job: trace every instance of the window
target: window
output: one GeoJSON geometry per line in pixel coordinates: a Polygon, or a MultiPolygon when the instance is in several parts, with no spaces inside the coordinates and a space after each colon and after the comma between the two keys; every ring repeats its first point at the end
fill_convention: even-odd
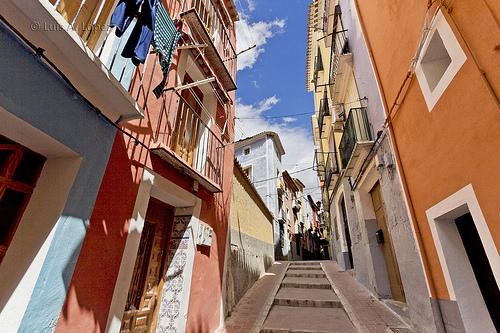
{"type": "Polygon", "coordinates": [[[440,35],[437,30],[433,35],[430,41],[426,52],[421,62],[422,69],[428,84],[431,91],[433,91],[451,63],[451,59],[448,53],[440,35]]]}
{"type": "Polygon", "coordinates": [[[15,233],[19,222],[28,203],[45,161],[45,157],[35,153],[24,147],[0,135],[0,264],[15,233]]]}
{"type": "Polygon", "coordinates": [[[453,32],[442,13],[440,11],[434,21],[423,48],[418,62],[416,68],[416,74],[429,111],[431,111],[441,96],[449,85],[464,63],[466,59],[465,53],[463,51],[453,32]]]}
{"type": "Polygon", "coordinates": [[[244,155],[249,155],[251,151],[252,150],[248,147],[249,148],[245,148],[244,151],[244,155]]]}

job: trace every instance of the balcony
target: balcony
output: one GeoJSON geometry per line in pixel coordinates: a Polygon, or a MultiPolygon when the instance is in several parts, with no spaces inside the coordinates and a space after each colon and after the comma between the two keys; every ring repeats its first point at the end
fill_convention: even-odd
{"type": "Polygon", "coordinates": [[[325,189],[329,190],[333,190],[338,176],[340,171],[338,165],[337,160],[337,156],[336,152],[330,152],[326,153],[327,156],[325,162],[325,181],[324,185],[325,189]]]}
{"type": "Polygon", "coordinates": [[[86,1],[80,0],[51,0],[25,1],[7,0],[2,3],[2,16],[22,35],[38,48],[43,49],[44,54],[73,84],[80,93],[88,99],[110,119],[115,122],[133,119],[142,118],[144,111],[130,94],[115,78],[109,69],[98,56],[100,46],[108,31],[107,26],[115,1],[107,0],[86,1]]]}
{"type": "Polygon", "coordinates": [[[235,77],[236,73],[236,53],[231,41],[218,7],[214,5],[213,0],[187,0],[188,4],[187,10],[181,14],[181,18],[184,19],[189,27],[194,43],[204,45],[202,53],[203,57],[207,59],[213,73],[217,75],[218,79],[226,91],[231,91],[236,89],[235,77]]]}
{"type": "Polygon", "coordinates": [[[317,148],[316,147],[314,156],[313,167],[314,171],[316,171],[319,178],[320,182],[324,182],[325,178],[325,156],[323,152],[319,149],[317,148]]]}
{"type": "Polygon", "coordinates": [[[319,146],[321,145],[321,141],[318,124],[318,118],[315,113],[312,117],[311,115],[311,124],[313,137],[313,141],[315,146],[319,146]]]}
{"type": "Polygon", "coordinates": [[[352,54],[350,50],[348,40],[344,29],[335,33],[332,44],[332,60],[330,66],[330,89],[334,100],[338,100],[338,96],[343,96],[347,87],[349,76],[348,74],[352,71],[352,54]]]}
{"type": "Polygon", "coordinates": [[[345,176],[352,176],[358,172],[364,160],[368,154],[374,142],[372,136],[366,108],[362,107],[363,108],[354,108],[350,110],[345,126],[341,141],[339,146],[342,165],[345,170],[345,176]]]}
{"type": "Polygon", "coordinates": [[[166,91],[161,104],[161,112],[156,129],[155,138],[156,143],[153,148],[153,152],[187,174],[213,193],[220,192],[222,188],[222,174],[224,162],[224,146],[222,142],[207,124],[199,110],[194,106],[189,104],[183,96],[175,91],[166,91]]]}
{"type": "Polygon", "coordinates": [[[212,116],[195,105],[190,105],[182,98],[182,94],[172,90],[164,92],[157,100],[152,91],[164,79],[158,56],[153,53],[149,54],[144,65],[136,66],[128,59],[121,57],[121,52],[132,28],[134,21],[121,38],[116,37],[107,26],[115,4],[115,0],[56,0],[22,1],[7,0],[5,4],[5,18],[18,30],[38,47],[42,47],[48,57],[73,83],[80,92],[114,122],[125,121],[141,117],[145,112],[155,116],[149,119],[155,128],[153,151],[172,165],[199,182],[203,186],[213,193],[221,191],[224,151],[220,136],[211,129],[218,131],[218,126],[208,127],[212,116]],[[33,28],[40,24],[38,31],[33,28]]]}
{"type": "Polygon", "coordinates": [[[340,171],[337,161],[337,152],[322,152],[316,149],[315,154],[314,165],[320,179],[323,183],[323,187],[327,190],[333,190],[338,176],[340,171]]]}
{"type": "Polygon", "coordinates": [[[327,131],[331,126],[331,114],[329,106],[328,99],[325,92],[325,97],[324,97],[320,100],[320,104],[318,114],[318,119],[319,137],[321,138],[328,137],[329,131],[327,131]],[[327,134],[324,137],[323,134],[327,134]]]}

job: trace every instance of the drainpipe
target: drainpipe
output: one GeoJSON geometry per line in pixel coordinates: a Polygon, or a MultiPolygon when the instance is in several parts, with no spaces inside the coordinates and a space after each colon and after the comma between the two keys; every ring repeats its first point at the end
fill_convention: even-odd
{"type": "MultiPolygon", "coordinates": [[[[388,114],[389,108],[385,93],[383,88],[378,70],[376,66],[370,41],[367,37],[364,37],[370,59],[380,91],[381,98],[384,106],[384,111],[389,131],[389,137],[393,147],[396,160],[396,164],[399,168],[400,177],[412,219],[417,241],[421,250],[422,259],[424,271],[424,275],[429,276],[427,280],[431,294],[431,298],[434,294],[436,298],[438,316],[444,332],[447,332],[440,304],[437,297],[437,293],[433,276],[429,267],[428,255],[425,247],[423,243],[422,236],[419,225],[417,221],[415,210],[412,199],[406,179],[405,173],[400,156],[397,141],[394,135],[392,135],[394,131],[391,120],[388,114]]],[[[366,28],[359,9],[358,0],[353,0],[362,31],[364,36],[368,36],[366,34],[366,28]]],[[[400,93],[402,90],[409,78],[411,84],[411,78],[407,75],[400,89],[400,93]]],[[[394,103],[396,105],[399,94],[394,103]]]]}

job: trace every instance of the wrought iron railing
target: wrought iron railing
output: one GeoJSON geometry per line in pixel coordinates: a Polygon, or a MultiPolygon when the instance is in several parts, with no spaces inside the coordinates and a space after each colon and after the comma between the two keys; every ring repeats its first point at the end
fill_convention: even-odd
{"type": "Polygon", "coordinates": [[[334,32],[334,36],[332,44],[332,60],[330,68],[330,85],[334,85],[338,70],[340,58],[343,55],[350,53],[350,50],[347,37],[345,32],[345,30],[334,32]]]}
{"type": "Polygon", "coordinates": [[[339,147],[342,165],[345,169],[348,164],[355,147],[356,143],[365,141],[372,141],[372,136],[366,108],[362,107],[363,108],[354,108],[350,110],[344,129],[344,130],[339,147]]]}
{"type": "Polygon", "coordinates": [[[199,17],[203,23],[207,32],[210,36],[214,45],[217,50],[233,80],[235,79],[236,69],[236,52],[234,46],[233,46],[225,24],[221,14],[220,15],[221,9],[217,6],[216,6],[212,0],[191,0],[186,10],[195,9],[199,17]]]}
{"type": "Polygon", "coordinates": [[[206,111],[201,108],[194,105],[190,105],[183,95],[173,90],[167,90],[162,97],[160,114],[156,130],[155,137],[156,142],[163,148],[181,160],[196,172],[222,188],[222,174],[224,162],[224,147],[223,143],[217,134],[213,132],[209,124],[212,120],[210,115],[206,114],[206,111]]]}
{"type": "Polygon", "coordinates": [[[314,171],[316,171],[321,182],[322,180],[323,182],[325,173],[324,170],[325,163],[324,154],[319,148],[316,148],[315,151],[314,156],[313,167],[314,171]]]}
{"type": "Polygon", "coordinates": [[[340,169],[339,169],[337,161],[337,154],[335,151],[329,152],[323,152],[319,150],[316,150],[315,153],[314,167],[318,174],[320,180],[324,180],[324,185],[329,186],[335,174],[339,174],[340,169]]]}
{"type": "MultiPolygon", "coordinates": [[[[149,54],[144,64],[137,67],[130,60],[122,57],[121,53],[128,36],[124,35],[118,39],[109,29],[104,29],[113,10],[114,0],[103,0],[92,2],[92,7],[88,8],[87,1],[81,0],[52,0],[54,7],[67,21],[80,36],[85,44],[94,51],[104,65],[129,93],[132,98],[148,115],[151,111],[159,115],[154,140],[194,171],[218,186],[222,187],[222,171],[224,150],[222,140],[211,129],[212,118],[202,106],[188,105],[187,101],[180,94],[173,90],[165,91],[157,99],[152,90],[163,80],[163,73],[158,56],[154,53],[149,54]]],[[[132,31],[133,21],[127,31],[132,31]]],[[[194,4],[201,0],[193,0],[194,4]]],[[[203,0],[204,4],[209,0],[203,0]]]]}
{"type": "Polygon", "coordinates": [[[325,188],[329,188],[332,184],[331,184],[334,177],[334,175],[339,174],[339,170],[337,160],[337,156],[336,152],[328,152],[327,155],[325,162],[325,188]]]}

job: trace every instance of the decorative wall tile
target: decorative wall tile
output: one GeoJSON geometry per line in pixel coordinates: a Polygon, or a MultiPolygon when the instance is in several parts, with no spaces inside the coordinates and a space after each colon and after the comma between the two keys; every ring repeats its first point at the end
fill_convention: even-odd
{"type": "Polygon", "coordinates": [[[167,269],[164,286],[162,292],[159,315],[157,332],[162,333],[177,333],[180,321],[184,319],[180,314],[182,302],[187,301],[182,299],[182,293],[184,288],[184,284],[186,280],[184,276],[185,272],[185,268],[188,260],[188,254],[191,230],[189,226],[192,216],[176,216],[174,219],[174,224],[172,233],[171,244],[167,260],[167,269]]]}

